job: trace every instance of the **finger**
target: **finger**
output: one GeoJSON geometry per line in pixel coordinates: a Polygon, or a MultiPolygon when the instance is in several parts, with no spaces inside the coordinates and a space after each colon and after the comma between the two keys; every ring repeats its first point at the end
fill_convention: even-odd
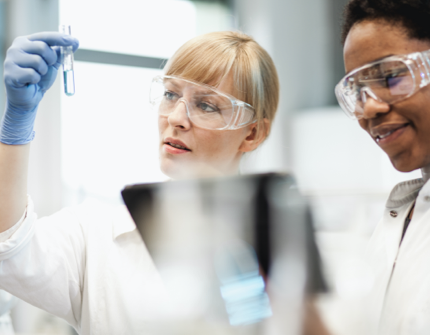
{"type": "Polygon", "coordinates": [[[17,66],[16,66],[14,70],[14,75],[12,76],[5,74],[5,84],[8,86],[17,88],[21,88],[27,85],[32,84],[37,84],[41,79],[41,77],[39,73],[33,69],[29,68],[21,68],[17,66]]]}
{"type": "MultiPolygon", "coordinates": [[[[48,71],[48,64],[44,61],[46,60],[39,55],[26,53],[18,49],[12,49],[8,51],[8,58],[7,62],[10,62],[14,64],[19,67],[26,68],[31,68],[37,71],[41,76],[45,75],[48,71]]],[[[57,57],[55,53],[54,55],[55,59],[57,57]]]]}
{"type": "Polygon", "coordinates": [[[55,51],[45,43],[40,41],[29,41],[29,43],[26,43],[21,46],[22,50],[29,54],[39,55],[45,60],[46,64],[51,65],[53,65],[57,60],[57,55],[55,51]]]}
{"type": "Polygon", "coordinates": [[[60,67],[61,63],[61,47],[52,47],[53,51],[55,52],[57,56],[57,62],[52,65],[57,69],[60,67]]]}
{"type": "Polygon", "coordinates": [[[43,32],[39,33],[35,33],[26,37],[31,41],[40,41],[44,42],[50,46],[64,46],[62,47],[72,46],[74,51],[79,47],[79,41],[75,37],[61,33],[57,32],[43,32]]]}
{"type": "Polygon", "coordinates": [[[38,84],[37,84],[43,92],[45,92],[51,87],[57,76],[57,68],[51,66],[48,71],[47,75],[43,76],[38,84]]]}

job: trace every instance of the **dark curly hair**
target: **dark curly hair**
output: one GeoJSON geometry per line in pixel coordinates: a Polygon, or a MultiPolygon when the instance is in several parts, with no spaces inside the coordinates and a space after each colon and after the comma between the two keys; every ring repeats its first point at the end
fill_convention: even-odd
{"type": "Polygon", "coordinates": [[[424,40],[430,40],[430,0],[350,0],[344,9],[341,40],[343,45],[349,32],[354,25],[360,22],[368,20],[383,20],[390,24],[403,26],[408,37],[424,40]]]}

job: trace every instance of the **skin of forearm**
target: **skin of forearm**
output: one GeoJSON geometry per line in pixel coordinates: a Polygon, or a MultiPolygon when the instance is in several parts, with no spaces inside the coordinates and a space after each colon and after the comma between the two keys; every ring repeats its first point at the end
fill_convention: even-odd
{"type": "Polygon", "coordinates": [[[17,223],[24,213],[27,201],[27,181],[30,144],[20,145],[7,145],[0,142],[0,233],[7,230],[17,223]]]}

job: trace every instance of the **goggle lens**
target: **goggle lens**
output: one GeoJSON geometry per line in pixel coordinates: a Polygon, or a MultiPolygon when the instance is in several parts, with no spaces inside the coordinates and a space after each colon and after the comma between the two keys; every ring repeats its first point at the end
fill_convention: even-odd
{"type": "Polygon", "coordinates": [[[345,77],[336,90],[337,97],[346,114],[352,118],[357,119],[361,117],[368,97],[390,104],[400,101],[408,97],[414,92],[415,86],[414,75],[405,62],[401,61],[384,61],[365,67],[345,77]]]}
{"type": "MultiPolygon", "coordinates": [[[[203,128],[212,129],[223,129],[230,125],[238,113],[240,108],[239,106],[235,106],[233,102],[227,97],[220,94],[206,86],[202,86],[177,78],[159,77],[155,78],[151,86],[150,101],[156,111],[161,115],[167,116],[180,107],[187,108],[187,113],[190,119],[194,124],[203,128]]],[[[238,127],[242,124],[251,122],[254,116],[253,110],[246,113],[239,113],[240,120],[235,120],[235,126],[238,127]]]]}

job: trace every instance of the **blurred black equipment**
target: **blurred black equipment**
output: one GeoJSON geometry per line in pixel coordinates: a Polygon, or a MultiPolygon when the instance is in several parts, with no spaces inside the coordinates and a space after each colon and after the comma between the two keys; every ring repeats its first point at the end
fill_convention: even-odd
{"type": "Polygon", "coordinates": [[[133,185],[125,188],[122,192],[123,199],[157,268],[168,293],[168,312],[152,324],[150,328],[160,334],[190,334],[190,328],[195,329],[196,334],[276,334],[300,334],[304,298],[307,294],[325,289],[319,265],[319,258],[314,241],[309,208],[305,200],[299,193],[291,176],[286,174],[261,174],[233,177],[172,181],[161,183],[133,185]]]}

